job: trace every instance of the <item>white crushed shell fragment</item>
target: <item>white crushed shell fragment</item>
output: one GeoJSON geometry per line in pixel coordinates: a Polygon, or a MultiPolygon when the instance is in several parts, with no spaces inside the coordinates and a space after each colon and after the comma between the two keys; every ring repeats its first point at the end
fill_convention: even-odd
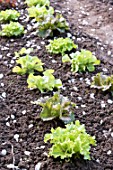
{"type": "Polygon", "coordinates": [[[105,72],[109,71],[105,68],[101,69],[105,72]]]}
{"type": "Polygon", "coordinates": [[[31,155],[30,154],[30,152],[28,151],[24,151],[24,154],[27,156],[31,155]]]}
{"type": "Polygon", "coordinates": [[[15,164],[9,164],[8,163],[7,168],[12,169],[19,169],[18,166],[13,165],[15,164]]]}
{"type": "Polygon", "coordinates": [[[41,41],[41,44],[44,45],[46,43],[43,41],[41,41]]]}
{"type": "Polygon", "coordinates": [[[82,81],[84,79],[82,77],[78,80],[82,81]]]}
{"type": "Polygon", "coordinates": [[[97,158],[96,162],[100,163],[100,160],[98,159],[97,158]]]}
{"type": "Polygon", "coordinates": [[[87,106],[85,105],[81,105],[82,108],[85,108],[87,106]]]}
{"type": "Polygon", "coordinates": [[[74,91],[78,91],[78,88],[75,86],[73,87],[74,91]]]}
{"type": "Polygon", "coordinates": [[[4,83],[1,83],[1,86],[4,87],[4,83]]]}
{"type": "Polygon", "coordinates": [[[57,61],[56,60],[52,60],[52,63],[57,63],[57,61]]]}
{"type": "Polygon", "coordinates": [[[72,35],[71,33],[67,33],[67,37],[69,38],[73,36],[72,35]]]}
{"type": "Polygon", "coordinates": [[[105,105],[104,101],[101,101],[101,107],[104,108],[105,108],[106,104],[105,105]]]}
{"type": "Polygon", "coordinates": [[[111,99],[109,99],[106,101],[110,104],[112,104],[113,102],[111,99]]]}
{"type": "Polygon", "coordinates": [[[47,152],[44,152],[43,155],[48,156],[47,152]]]}
{"type": "Polygon", "coordinates": [[[10,123],[8,122],[6,122],[6,126],[10,127],[10,123]]]}
{"type": "Polygon", "coordinates": [[[13,119],[13,123],[16,123],[18,121],[14,120],[13,119]]]}
{"type": "Polygon", "coordinates": [[[113,137],[113,131],[111,134],[111,137],[113,137]]]}
{"type": "Polygon", "coordinates": [[[101,120],[100,123],[101,124],[105,121],[101,120]]]}
{"type": "Polygon", "coordinates": [[[2,55],[0,55],[0,59],[2,59],[2,55]]]}
{"type": "Polygon", "coordinates": [[[5,156],[7,153],[6,149],[2,149],[1,154],[3,156],[5,156]]]}
{"type": "Polygon", "coordinates": [[[14,138],[16,141],[17,143],[19,139],[19,136],[20,135],[16,134],[15,133],[14,138]]]}
{"type": "Polygon", "coordinates": [[[0,79],[2,79],[4,75],[1,73],[0,75],[0,79]]]}
{"type": "Polygon", "coordinates": [[[90,98],[95,99],[94,94],[95,93],[91,93],[90,96],[90,98]]]}
{"type": "Polygon", "coordinates": [[[22,113],[24,116],[26,114],[26,110],[23,110],[22,113]]]}
{"type": "Polygon", "coordinates": [[[82,98],[83,97],[77,97],[79,101],[80,100],[81,102],[82,98]]]}
{"type": "Polygon", "coordinates": [[[11,114],[11,119],[15,119],[15,116],[11,114]]]}
{"type": "Polygon", "coordinates": [[[33,126],[33,124],[31,124],[27,127],[30,128],[34,127],[33,126]]]}
{"type": "Polygon", "coordinates": [[[84,111],[81,113],[84,115],[86,115],[86,112],[84,111]]]}
{"type": "Polygon", "coordinates": [[[111,55],[111,51],[109,51],[107,52],[108,56],[111,55]]]}
{"type": "Polygon", "coordinates": [[[12,59],[10,63],[13,64],[16,62],[13,60],[12,59]]]}
{"type": "Polygon", "coordinates": [[[6,93],[4,91],[2,94],[3,99],[4,98],[6,98],[6,93]]]}
{"type": "Polygon", "coordinates": [[[44,149],[46,147],[44,146],[40,146],[41,149],[44,149]]]}
{"type": "Polygon", "coordinates": [[[107,153],[107,155],[110,155],[112,153],[110,149],[107,153]]]}
{"type": "Polygon", "coordinates": [[[36,164],[35,169],[36,170],[40,170],[41,166],[42,163],[40,162],[36,164]]]}

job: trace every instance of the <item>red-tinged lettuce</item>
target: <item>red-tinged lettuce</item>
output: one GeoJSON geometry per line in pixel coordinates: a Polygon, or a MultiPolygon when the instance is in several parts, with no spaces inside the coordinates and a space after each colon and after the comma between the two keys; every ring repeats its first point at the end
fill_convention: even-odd
{"type": "Polygon", "coordinates": [[[96,142],[95,137],[93,137],[86,133],[85,126],[80,124],[79,120],[76,120],[74,125],[73,123],[65,125],[66,127],[67,128],[63,128],[59,127],[55,129],[52,128],[50,134],[46,134],[44,138],[44,142],[46,142],[49,140],[52,145],[49,152],[49,156],[53,156],[55,158],[59,157],[62,159],[66,159],[69,161],[71,157],[77,158],[81,155],[83,156],[85,160],[90,160],[90,150],[91,146],[89,145],[96,145],[96,142]]]}
{"type": "Polygon", "coordinates": [[[58,94],[60,93],[56,93],[51,97],[50,98],[48,97],[42,98],[34,102],[31,103],[36,104],[37,104],[41,106],[42,106],[42,110],[40,114],[40,116],[43,121],[47,121],[52,120],[56,118],[57,118],[61,119],[64,123],[68,123],[72,121],[74,121],[74,115],[70,114],[72,110],[71,110],[75,105],[74,103],[70,102],[68,98],[63,96],[63,95],[58,94]]]}
{"type": "Polygon", "coordinates": [[[34,89],[38,88],[41,92],[42,93],[46,91],[51,91],[55,88],[58,89],[62,87],[62,83],[60,79],[55,79],[54,75],[53,77],[54,70],[50,69],[49,69],[43,72],[43,74],[45,76],[39,76],[41,75],[35,76],[31,73],[28,78],[27,80],[28,86],[28,88],[33,89],[34,89]]]}

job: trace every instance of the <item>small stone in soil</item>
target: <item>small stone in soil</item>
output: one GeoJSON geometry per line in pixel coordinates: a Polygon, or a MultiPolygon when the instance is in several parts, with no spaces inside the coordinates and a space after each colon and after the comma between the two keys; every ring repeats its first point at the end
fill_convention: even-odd
{"type": "Polygon", "coordinates": [[[16,134],[15,133],[14,138],[16,141],[17,142],[18,142],[19,136],[20,135],[16,134]]]}
{"type": "Polygon", "coordinates": [[[1,155],[4,156],[7,154],[6,148],[5,150],[4,148],[1,152],[1,155]]]}
{"type": "Polygon", "coordinates": [[[30,154],[30,152],[28,151],[24,151],[24,154],[27,156],[31,155],[30,154]]]}

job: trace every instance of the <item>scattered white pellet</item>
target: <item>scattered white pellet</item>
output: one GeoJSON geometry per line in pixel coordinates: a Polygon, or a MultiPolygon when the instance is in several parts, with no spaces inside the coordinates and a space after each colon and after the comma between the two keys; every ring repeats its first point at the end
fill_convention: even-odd
{"type": "Polygon", "coordinates": [[[105,68],[101,69],[105,72],[109,71],[105,68]]]}
{"type": "Polygon", "coordinates": [[[6,149],[2,149],[1,154],[3,156],[5,156],[7,153],[6,149]]]}
{"type": "Polygon", "coordinates": [[[110,149],[107,153],[107,155],[110,155],[112,153],[110,149]]]}
{"type": "Polygon", "coordinates": [[[84,111],[81,113],[84,115],[86,115],[86,112],[84,111]]]}
{"type": "Polygon", "coordinates": [[[105,108],[106,104],[105,105],[104,101],[101,101],[101,107],[104,108],[105,108]]]}
{"type": "Polygon", "coordinates": [[[111,137],[113,137],[113,131],[111,134],[111,137]]]}
{"type": "Polygon", "coordinates": [[[72,35],[71,33],[67,33],[67,37],[69,38],[73,36],[72,35]]]}
{"type": "Polygon", "coordinates": [[[11,119],[15,119],[15,116],[11,114],[11,119]]]}
{"type": "Polygon", "coordinates": [[[53,63],[57,63],[57,61],[53,59],[52,62],[53,63]]]}
{"type": "Polygon", "coordinates": [[[33,124],[31,124],[27,127],[30,128],[34,127],[33,126],[33,124]]]}
{"type": "Polygon", "coordinates": [[[2,94],[3,99],[4,98],[6,98],[6,93],[4,91],[2,94]]]}
{"type": "Polygon", "coordinates": [[[107,52],[108,56],[111,55],[111,51],[109,51],[107,52]]]}
{"type": "Polygon", "coordinates": [[[87,107],[86,106],[85,104],[80,106],[83,108],[87,107]]]}
{"type": "Polygon", "coordinates": [[[27,111],[25,109],[24,111],[23,109],[22,114],[25,115],[27,111]]]}
{"type": "Polygon", "coordinates": [[[46,147],[44,146],[40,146],[40,149],[44,149],[46,147]]]}
{"type": "Polygon", "coordinates": [[[77,97],[80,102],[82,99],[82,97],[78,96],[80,97],[77,97]]]}
{"type": "Polygon", "coordinates": [[[2,79],[4,75],[1,73],[0,75],[0,79],[2,79]]]}
{"type": "Polygon", "coordinates": [[[100,120],[100,124],[104,123],[103,122],[103,120],[100,120]]]}
{"type": "Polygon", "coordinates": [[[74,91],[78,91],[78,88],[75,86],[73,87],[74,91]]]}
{"type": "Polygon", "coordinates": [[[1,86],[4,87],[4,83],[1,83],[1,86]]]}
{"type": "Polygon", "coordinates": [[[106,101],[110,104],[112,104],[113,102],[113,100],[109,99],[106,101]]]}
{"type": "Polygon", "coordinates": [[[31,155],[30,154],[30,152],[28,151],[24,151],[24,154],[27,156],[31,155]]]}
{"type": "Polygon", "coordinates": [[[19,134],[15,134],[14,137],[14,138],[16,141],[17,143],[19,139],[19,134]]]}
{"type": "Polygon", "coordinates": [[[40,162],[35,165],[35,170],[40,170],[41,166],[42,163],[40,162]]]}
{"type": "Polygon", "coordinates": [[[94,94],[95,93],[91,93],[90,96],[90,98],[95,99],[94,94]]]}
{"type": "Polygon", "coordinates": [[[10,127],[10,123],[8,122],[6,122],[6,126],[10,127]]]}

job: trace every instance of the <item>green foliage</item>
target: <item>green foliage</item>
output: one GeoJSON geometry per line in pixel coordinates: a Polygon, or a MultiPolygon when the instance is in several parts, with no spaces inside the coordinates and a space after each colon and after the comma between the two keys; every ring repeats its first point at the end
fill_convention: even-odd
{"type": "Polygon", "coordinates": [[[23,57],[20,57],[17,61],[16,59],[16,63],[20,65],[21,67],[18,66],[14,67],[12,71],[18,74],[23,75],[27,73],[27,74],[34,73],[34,71],[42,72],[43,70],[42,64],[43,66],[43,64],[40,59],[36,56],[33,56],[27,55],[23,57]]]}
{"type": "Polygon", "coordinates": [[[92,89],[93,88],[101,89],[103,91],[107,91],[108,90],[113,93],[113,75],[109,76],[101,74],[103,73],[98,73],[98,75],[97,73],[95,77],[94,75],[93,81],[91,85],[92,89]]]}
{"type": "Polygon", "coordinates": [[[60,14],[56,14],[56,16],[50,14],[48,15],[47,15],[43,17],[42,18],[38,17],[36,19],[38,22],[38,31],[37,31],[39,36],[43,38],[50,37],[48,36],[53,36],[53,32],[56,31],[60,33],[63,33],[67,30],[69,30],[69,25],[66,21],[64,17],[60,14]]]}
{"type": "Polygon", "coordinates": [[[29,7],[34,6],[40,6],[38,7],[45,6],[49,6],[50,5],[50,1],[48,0],[27,0],[25,1],[29,7]]]}
{"type": "Polygon", "coordinates": [[[74,47],[76,50],[77,46],[78,45],[75,45],[73,41],[69,38],[57,38],[59,39],[50,40],[50,44],[46,46],[46,48],[48,51],[49,52],[55,54],[60,54],[64,55],[66,53],[64,52],[71,51],[74,47]]]}
{"type": "Polygon", "coordinates": [[[40,116],[43,121],[46,121],[51,120],[55,118],[58,118],[67,123],[71,121],[74,121],[74,115],[72,120],[72,114],[69,113],[71,108],[75,106],[75,104],[71,102],[70,102],[68,98],[63,96],[58,93],[55,93],[51,98],[47,98],[49,97],[42,98],[34,102],[31,103],[36,104],[37,104],[43,107],[42,112],[41,110],[40,116]]]}
{"type": "Polygon", "coordinates": [[[23,47],[24,48],[21,48],[19,52],[15,52],[15,57],[18,58],[26,54],[30,54],[33,50],[33,48],[29,48],[27,49],[23,47]]]}
{"type": "Polygon", "coordinates": [[[53,156],[55,158],[59,157],[62,159],[66,159],[70,160],[70,159],[73,155],[75,158],[80,156],[80,155],[84,156],[84,159],[89,160],[90,160],[90,145],[96,145],[95,137],[91,137],[88,133],[87,135],[84,125],[80,125],[80,124],[79,120],[76,120],[75,124],[71,123],[66,125],[66,128],[61,128],[59,127],[55,129],[52,128],[50,134],[46,134],[44,138],[44,142],[47,142],[49,139],[51,144],[52,142],[53,146],[50,149],[49,156],[53,156]]]}
{"type": "Polygon", "coordinates": [[[47,8],[44,6],[40,7],[36,6],[37,7],[33,6],[27,9],[28,11],[29,17],[34,18],[36,18],[38,21],[40,17],[40,19],[43,18],[45,18],[43,17],[50,14],[54,14],[54,10],[53,7],[49,7],[47,8]]]}
{"type": "Polygon", "coordinates": [[[98,65],[100,64],[100,60],[96,60],[98,59],[88,50],[81,50],[81,52],[78,51],[75,53],[70,54],[71,58],[72,58],[71,63],[72,63],[71,67],[71,71],[74,72],[82,72],[86,71],[86,69],[90,72],[94,71],[95,69],[95,67],[93,66],[98,65]]]}
{"type": "Polygon", "coordinates": [[[20,15],[20,13],[19,13],[15,10],[7,9],[9,10],[1,11],[0,14],[0,22],[12,21],[13,19],[14,21],[18,20],[18,19],[20,15]]]}
{"type": "Polygon", "coordinates": [[[0,36],[5,36],[9,37],[14,36],[19,36],[23,34],[24,34],[24,28],[20,23],[16,22],[10,22],[10,24],[2,25],[2,31],[0,31],[0,36]]]}
{"type": "Polygon", "coordinates": [[[32,75],[34,74],[30,74],[27,80],[28,86],[28,88],[34,89],[38,88],[41,92],[42,93],[45,91],[51,91],[55,88],[57,88],[57,89],[61,87],[62,85],[62,83],[60,79],[55,79],[55,78],[52,73],[54,73],[54,71],[55,70],[49,69],[43,72],[43,74],[45,76],[38,76],[40,75],[36,76],[32,75]]]}

